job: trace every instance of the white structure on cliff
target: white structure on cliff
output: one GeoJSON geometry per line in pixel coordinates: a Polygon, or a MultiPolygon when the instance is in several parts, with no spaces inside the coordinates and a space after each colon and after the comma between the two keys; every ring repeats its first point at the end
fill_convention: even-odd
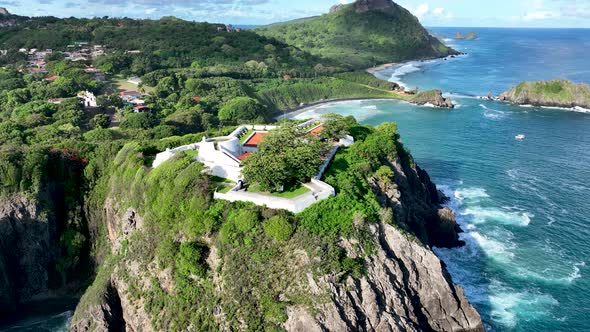
{"type": "Polygon", "coordinates": [[[88,91],[84,91],[79,93],[78,96],[81,100],[85,108],[92,107],[97,107],[97,101],[96,97],[93,93],[88,91]]]}
{"type": "MultiPolygon", "coordinates": [[[[227,192],[214,192],[214,198],[232,201],[244,201],[275,209],[284,209],[297,214],[316,202],[323,200],[335,195],[334,188],[320,180],[323,174],[340,146],[349,146],[354,143],[354,139],[348,135],[340,140],[332,149],[319,169],[315,177],[308,183],[302,184],[308,191],[294,198],[277,197],[264,194],[246,191],[243,187],[242,162],[258,149],[258,145],[270,131],[279,128],[275,126],[263,125],[259,126],[246,125],[236,129],[230,135],[208,139],[204,137],[201,142],[170,149],[157,154],[152,166],[155,168],[173,157],[176,153],[184,151],[196,151],[197,155],[194,159],[204,164],[207,168],[207,174],[232,181],[237,184],[227,192]]],[[[298,125],[298,129],[312,128],[305,133],[318,135],[324,127],[314,119],[309,121],[298,125]]]]}

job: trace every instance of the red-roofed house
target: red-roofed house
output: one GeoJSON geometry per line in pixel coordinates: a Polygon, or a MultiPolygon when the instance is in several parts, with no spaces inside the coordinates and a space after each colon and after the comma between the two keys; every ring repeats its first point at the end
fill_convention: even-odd
{"type": "Polygon", "coordinates": [[[47,81],[53,82],[54,81],[58,78],[60,77],[56,75],[52,75],[54,76],[51,76],[45,79],[47,81]]]}

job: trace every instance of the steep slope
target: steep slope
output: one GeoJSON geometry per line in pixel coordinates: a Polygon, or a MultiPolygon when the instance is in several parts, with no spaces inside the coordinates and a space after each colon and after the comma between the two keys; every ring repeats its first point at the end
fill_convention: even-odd
{"type": "Polygon", "coordinates": [[[459,230],[451,211],[441,207],[442,197],[425,172],[416,166],[401,144],[393,123],[374,127],[354,126],[358,143],[339,152],[326,176],[326,181],[335,186],[339,194],[297,215],[250,205],[211,200],[211,183],[199,163],[193,162],[190,155],[180,155],[152,170],[144,166],[149,157],[142,154],[145,148],[133,143],[125,146],[116,157],[105,188],[106,198],[100,210],[104,211],[111,254],[99,271],[95,281],[83,297],[72,320],[71,331],[108,330],[144,331],[189,330],[208,331],[224,330],[357,331],[484,331],[481,319],[458,286],[454,285],[443,264],[430,249],[430,245],[449,246],[461,245],[457,235],[459,230]],[[278,218],[287,223],[288,238],[279,240],[271,235],[269,224],[278,218]]]}
{"type": "Polygon", "coordinates": [[[357,0],[354,4],[333,6],[329,14],[262,27],[254,30],[263,35],[273,37],[300,48],[313,54],[336,60],[356,68],[364,68],[373,66],[377,64],[419,59],[441,57],[456,53],[427,32],[417,19],[409,11],[389,0],[357,0]]]}
{"type": "Polygon", "coordinates": [[[565,108],[580,107],[590,109],[590,87],[585,84],[576,84],[570,81],[564,80],[554,80],[552,81],[530,82],[524,82],[503,93],[498,97],[500,100],[509,101],[516,104],[527,105],[555,107],[567,107],[565,108]]]}

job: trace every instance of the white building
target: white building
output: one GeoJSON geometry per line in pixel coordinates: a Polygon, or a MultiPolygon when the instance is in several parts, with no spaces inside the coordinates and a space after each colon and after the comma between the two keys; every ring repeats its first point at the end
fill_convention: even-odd
{"type": "Polygon", "coordinates": [[[93,93],[88,91],[85,91],[80,93],[79,92],[78,96],[81,100],[85,108],[90,107],[97,107],[97,101],[96,97],[93,93]]]}
{"type": "MultiPolygon", "coordinates": [[[[242,163],[250,154],[258,149],[258,144],[269,131],[278,128],[275,126],[242,126],[227,136],[209,139],[205,138],[200,142],[167,150],[157,155],[152,166],[157,167],[174,156],[177,152],[193,150],[197,151],[197,156],[193,159],[204,164],[207,168],[206,172],[213,176],[228,179],[237,183],[229,192],[214,192],[214,198],[234,202],[239,200],[274,209],[282,209],[297,213],[301,212],[312,204],[335,195],[335,188],[320,180],[323,174],[340,146],[349,146],[354,143],[354,139],[348,135],[335,144],[316,174],[309,183],[301,184],[309,190],[294,198],[277,197],[261,193],[247,191],[243,189],[242,163]]],[[[298,125],[298,128],[306,133],[315,134],[321,132],[323,125],[314,120],[298,125]],[[313,128],[308,131],[304,128],[313,128]]]]}

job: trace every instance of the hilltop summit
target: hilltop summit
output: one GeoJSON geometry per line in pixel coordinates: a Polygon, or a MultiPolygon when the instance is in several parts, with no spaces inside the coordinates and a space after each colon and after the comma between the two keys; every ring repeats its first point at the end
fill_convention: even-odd
{"type": "Polygon", "coordinates": [[[258,33],[281,40],[316,55],[343,63],[357,69],[371,67],[380,64],[412,60],[436,58],[456,54],[456,51],[448,47],[428,32],[411,12],[390,0],[358,0],[354,3],[331,6],[329,13],[324,15],[275,24],[255,29],[258,33]]]}
{"type": "Polygon", "coordinates": [[[5,16],[11,15],[11,14],[6,8],[2,7],[0,7],[0,15],[5,16]]]}
{"type": "Polygon", "coordinates": [[[390,0],[358,0],[354,3],[355,11],[358,13],[364,13],[370,11],[375,11],[392,12],[398,10],[399,6],[390,0]]]}

